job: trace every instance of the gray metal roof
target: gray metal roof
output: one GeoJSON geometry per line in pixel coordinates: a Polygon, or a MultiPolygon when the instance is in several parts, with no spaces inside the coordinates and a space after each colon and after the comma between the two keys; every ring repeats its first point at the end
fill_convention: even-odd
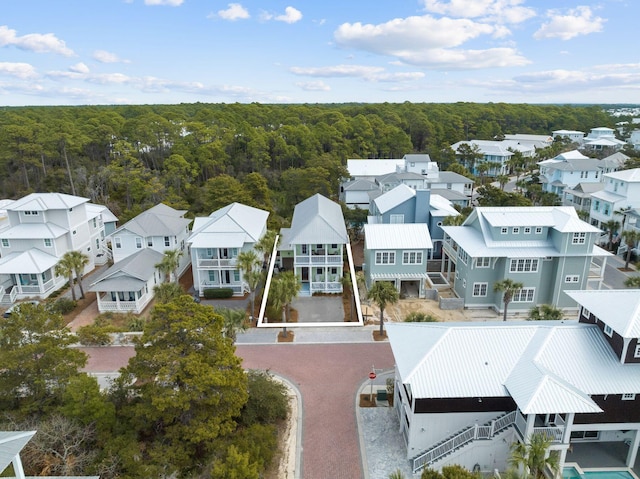
{"type": "Polygon", "coordinates": [[[53,267],[59,262],[59,258],[35,248],[22,252],[17,252],[11,253],[4,257],[0,258],[0,274],[38,274],[43,273],[53,267]]]}
{"type": "Polygon", "coordinates": [[[188,226],[192,220],[183,217],[185,210],[176,210],[168,206],[161,203],[153,207],[138,215],[120,227],[110,235],[114,236],[126,230],[143,237],[160,236],[174,236],[184,231],[188,226]]]}
{"type": "Polygon", "coordinates": [[[36,431],[0,431],[0,472],[4,471],[11,463],[15,457],[36,433],[36,431]]]}
{"type": "Polygon", "coordinates": [[[114,223],[118,221],[118,218],[105,206],[91,203],[87,203],[87,212],[90,217],[94,215],[100,215],[104,223],[114,223]]]}
{"type": "Polygon", "coordinates": [[[405,159],[347,159],[347,169],[351,177],[361,177],[365,176],[372,177],[394,172],[396,171],[398,167],[403,167],[405,163],[405,159]]]}
{"type": "Polygon", "coordinates": [[[98,291],[137,290],[141,288],[144,284],[154,273],[156,269],[155,265],[161,262],[164,256],[162,253],[149,248],[145,248],[116,263],[101,274],[91,283],[90,291],[98,291]]]}
{"type": "Polygon", "coordinates": [[[187,241],[195,247],[217,247],[213,244],[229,247],[240,247],[245,243],[254,243],[258,241],[265,227],[270,212],[235,202],[211,213],[207,218],[196,218],[191,236],[187,241]],[[233,242],[228,244],[221,244],[222,237],[216,239],[215,235],[226,234],[225,239],[233,242]]]}
{"type": "Polygon", "coordinates": [[[477,325],[466,323],[386,324],[390,342],[402,382],[410,385],[415,398],[503,397],[512,396],[522,410],[539,413],[570,412],[595,412],[597,407],[588,397],[592,395],[640,393],[640,364],[621,364],[597,326],[578,323],[574,321],[544,321],[542,322],[494,323],[490,322],[477,325]]]}
{"type": "Polygon", "coordinates": [[[430,249],[433,247],[428,227],[425,223],[416,223],[414,224],[364,224],[364,230],[365,242],[367,249],[371,250],[390,249],[430,249]]]}
{"type": "Polygon", "coordinates": [[[342,212],[340,205],[319,194],[317,194],[299,203],[295,207],[291,225],[288,234],[288,244],[347,244],[349,240],[342,212]]]}
{"type": "Polygon", "coordinates": [[[52,210],[69,209],[89,201],[89,199],[60,193],[32,193],[15,201],[6,207],[7,210],[14,211],[41,211],[52,210]]]}
{"type": "Polygon", "coordinates": [[[633,168],[635,169],[624,170],[615,172],[607,173],[604,176],[607,178],[611,178],[623,181],[632,182],[640,182],[640,168],[633,168]]]}
{"type": "Polygon", "coordinates": [[[371,181],[364,179],[358,179],[343,183],[342,187],[344,191],[369,191],[376,190],[380,188],[377,184],[371,181]]]}
{"type": "Polygon", "coordinates": [[[600,290],[578,291],[565,291],[569,296],[592,313],[624,338],[640,338],[640,291],[637,289],[629,289],[627,290],[600,290]]]}
{"type": "Polygon", "coordinates": [[[437,176],[429,178],[428,176],[426,179],[427,183],[461,183],[466,184],[475,183],[474,180],[466,177],[457,173],[449,171],[439,171],[437,176]]]}
{"type": "Polygon", "coordinates": [[[69,230],[61,227],[52,223],[22,223],[0,232],[0,238],[7,239],[42,239],[47,238],[52,239],[60,237],[66,234],[69,230]]]}
{"type": "Polygon", "coordinates": [[[595,199],[606,201],[611,203],[615,203],[621,201],[625,201],[628,197],[604,189],[599,191],[595,192],[590,196],[595,199]]]}
{"type": "Polygon", "coordinates": [[[391,209],[403,203],[409,199],[415,197],[416,193],[414,189],[404,184],[401,184],[396,187],[374,199],[374,203],[382,215],[391,209]]]}

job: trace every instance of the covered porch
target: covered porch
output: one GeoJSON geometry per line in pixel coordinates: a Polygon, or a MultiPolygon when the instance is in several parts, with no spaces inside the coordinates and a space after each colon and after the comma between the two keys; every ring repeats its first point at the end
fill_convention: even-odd
{"type": "Polygon", "coordinates": [[[35,249],[18,253],[12,253],[0,259],[0,274],[3,278],[0,294],[0,304],[9,305],[19,299],[31,297],[46,298],[65,283],[68,279],[55,275],[55,267],[59,260],[57,257],[45,253],[39,250],[35,249]]]}
{"type": "Polygon", "coordinates": [[[136,314],[140,314],[150,302],[154,296],[145,291],[145,288],[137,291],[116,291],[100,292],[96,291],[96,296],[98,305],[98,309],[101,313],[105,312],[126,313],[130,312],[136,314]]]}

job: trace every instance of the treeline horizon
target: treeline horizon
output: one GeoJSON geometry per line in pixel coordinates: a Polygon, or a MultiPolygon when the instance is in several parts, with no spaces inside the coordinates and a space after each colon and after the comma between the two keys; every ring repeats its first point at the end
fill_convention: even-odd
{"type": "Polygon", "coordinates": [[[351,158],[400,158],[409,153],[427,153],[444,170],[455,161],[450,145],[461,140],[501,138],[505,134],[548,134],[557,129],[588,131],[597,126],[613,127],[624,118],[614,118],[597,105],[542,105],[499,103],[404,103],[278,104],[209,104],[4,107],[0,109],[0,192],[4,198],[18,198],[32,192],[58,192],[87,197],[93,202],[106,205],[123,221],[160,202],[189,211],[190,215],[206,215],[230,202],[237,201],[272,211],[275,223],[286,221],[296,203],[317,192],[336,199],[340,179],[346,175],[346,159],[351,158]]]}

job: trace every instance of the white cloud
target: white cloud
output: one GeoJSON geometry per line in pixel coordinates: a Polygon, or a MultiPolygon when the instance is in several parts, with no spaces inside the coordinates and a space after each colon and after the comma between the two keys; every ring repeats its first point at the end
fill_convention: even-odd
{"type": "Polygon", "coordinates": [[[103,50],[96,50],[93,54],[93,58],[97,61],[101,63],[130,63],[130,61],[121,59],[117,54],[113,53],[103,50]]]}
{"type": "Polygon", "coordinates": [[[305,91],[329,91],[331,90],[330,86],[326,84],[322,81],[313,81],[309,82],[299,82],[294,84],[305,91]]]}
{"type": "Polygon", "coordinates": [[[520,23],[536,15],[535,10],[531,8],[522,6],[525,0],[452,0],[448,1],[438,0],[424,0],[425,9],[429,12],[460,18],[477,18],[492,19],[495,21],[514,24],[520,23]]]}
{"type": "Polygon", "coordinates": [[[89,67],[85,64],[82,62],[80,62],[76,64],[69,67],[69,71],[76,73],[85,74],[89,73],[89,67]]]}
{"type": "Polygon", "coordinates": [[[6,75],[15,77],[23,79],[33,78],[37,76],[35,68],[31,65],[27,63],[22,63],[0,62],[0,75],[6,75]]]}
{"type": "Polygon", "coordinates": [[[144,0],[145,5],[152,6],[172,6],[176,7],[181,5],[185,1],[183,0],[144,0]]]}
{"type": "Polygon", "coordinates": [[[219,10],[217,13],[219,17],[225,20],[234,21],[242,19],[247,19],[251,17],[248,10],[238,3],[229,3],[227,10],[219,10]]]}
{"type": "Polygon", "coordinates": [[[314,77],[329,78],[343,77],[362,78],[368,81],[377,82],[396,82],[411,81],[423,78],[425,75],[421,72],[408,72],[388,73],[381,67],[357,65],[336,65],[325,67],[291,67],[290,71],[297,75],[314,77]]]}
{"type": "Polygon", "coordinates": [[[300,11],[293,7],[287,6],[285,9],[285,13],[281,15],[278,15],[274,17],[275,20],[291,24],[295,23],[301,20],[303,15],[300,11]]]}
{"type": "Polygon", "coordinates": [[[539,30],[534,33],[534,38],[539,39],[554,38],[558,38],[562,40],[568,40],[581,35],[585,35],[602,31],[604,23],[606,20],[600,17],[594,17],[590,7],[586,6],[579,6],[574,9],[569,9],[565,15],[556,10],[549,10],[546,15],[551,19],[542,25],[539,30]]]}
{"type": "Polygon", "coordinates": [[[53,33],[41,34],[35,33],[18,36],[16,30],[10,29],[4,25],[0,27],[0,47],[7,46],[14,46],[20,49],[40,53],[54,53],[66,56],[73,56],[74,52],[66,46],[65,42],[57,38],[53,33]]]}
{"type": "Polygon", "coordinates": [[[444,18],[436,19],[429,15],[392,20],[378,25],[356,23],[352,24],[346,23],[341,25],[334,34],[335,41],[343,47],[358,49],[377,54],[393,56],[407,63],[430,68],[455,69],[469,69],[489,67],[523,65],[530,62],[511,48],[495,48],[484,50],[471,50],[453,49],[482,35],[502,36],[505,32],[502,26],[495,26],[466,19],[458,19],[444,18]]]}

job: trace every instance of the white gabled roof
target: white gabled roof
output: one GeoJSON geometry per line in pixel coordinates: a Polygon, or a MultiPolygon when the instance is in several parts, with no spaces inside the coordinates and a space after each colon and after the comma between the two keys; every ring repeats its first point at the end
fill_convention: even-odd
{"type": "Polygon", "coordinates": [[[300,244],[347,244],[349,240],[342,211],[340,205],[319,194],[317,194],[295,205],[291,226],[288,230],[286,237],[287,245],[300,244]]]}
{"type": "Polygon", "coordinates": [[[118,222],[118,218],[105,206],[97,204],[89,203],[87,205],[87,211],[89,218],[99,215],[101,216],[104,223],[118,222]]]}
{"type": "Polygon", "coordinates": [[[18,431],[14,432],[4,431],[0,431],[0,472],[4,471],[23,448],[35,434],[37,431],[18,431]]]}
{"type": "Polygon", "coordinates": [[[257,243],[265,227],[270,212],[235,202],[211,213],[208,217],[195,218],[192,234],[188,240],[192,247],[200,248],[231,247],[241,247],[246,243],[257,243]]]}
{"type": "MultiPolygon", "coordinates": [[[[562,232],[597,232],[601,230],[580,219],[574,207],[564,206],[531,206],[529,207],[477,207],[474,211],[480,221],[485,220],[491,227],[529,226],[533,227],[538,226],[553,228],[562,232]]],[[[464,223],[469,223],[472,216],[464,223]]]]}
{"type": "Polygon", "coordinates": [[[176,210],[161,203],[138,215],[114,231],[110,236],[114,236],[126,230],[143,237],[160,236],[174,236],[184,231],[186,227],[190,224],[192,220],[183,217],[185,210],[176,210]]]}
{"type": "Polygon", "coordinates": [[[404,184],[401,184],[396,187],[374,199],[374,203],[382,215],[391,209],[403,203],[409,199],[415,197],[416,193],[414,189],[404,184]]]}
{"type": "Polygon", "coordinates": [[[396,172],[398,167],[404,167],[405,161],[404,159],[347,159],[347,169],[351,177],[369,177],[382,175],[396,172]]]}
{"type": "Polygon", "coordinates": [[[606,177],[628,182],[640,182],[640,168],[633,168],[635,169],[623,170],[604,174],[605,178],[606,177]]]}
{"type": "Polygon", "coordinates": [[[430,197],[429,207],[433,216],[459,216],[460,214],[453,206],[450,200],[444,197],[439,194],[434,194],[434,192],[441,192],[444,194],[454,190],[432,190],[430,197]]]}
{"type": "Polygon", "coordinates": [[[414,398],[512,397],[523,411],[534,413],[575,412],[599,412],[600,408],[589,398],[593,395],[640,393],[640,364],[624,364],[620,362],[597,326],[570,321],[542,321],[538,322],[490,322],[481,324],[457,323],[388,323],[387,330],[399,374],[403,383],[409,384],[414,398]]]}
{"type": "Polygon", "coordinates": [[[627,290],[610,290],[566,291],[567,294],[578,303],[583,306],[624,338],[640,338],[640,292],[636,289],[629,289],[627,290]]]}
{"type": "Polygon", "coordinates": [[[32,193],[17,200],[6,207],[7,210],[14,211],[41,211],[52,210],[69,209],[89,201],[89,199],[60,193],[32,193]]]}
{"type": "Polygon", "coordinates": [[[590,157],[586,156],[579,151],[577,150],[570,150],[572,151],[565,152],[558,155],[554,158],[554,159],[562,161],[590,159],[590,157]]]}
{"type": "Polygon", "coordinates": [[[66,234],[69,230],[61,227],[52,223],[22,223],[9,228],[0,233],[0,238],[7,239],[42,239],[47,238],[51,239],[60,237],[66,234]]]}
{"type": "Polygon", "coordinates": [[[370,250],[393,249],[431,249],[433,246],[427,224],[421,223],[416,223],[414,224],[368,224],[364,225],[364,232],[366,247],[370,250]]]}
{"type": "Polygon", "coordinates": [[[23,252],[17,252],[11,253],[4,257],[0,258],[0,274],[40,274],[55,266],[59,262],[59,258],[35,248],[31,249],[23,252]]]}

